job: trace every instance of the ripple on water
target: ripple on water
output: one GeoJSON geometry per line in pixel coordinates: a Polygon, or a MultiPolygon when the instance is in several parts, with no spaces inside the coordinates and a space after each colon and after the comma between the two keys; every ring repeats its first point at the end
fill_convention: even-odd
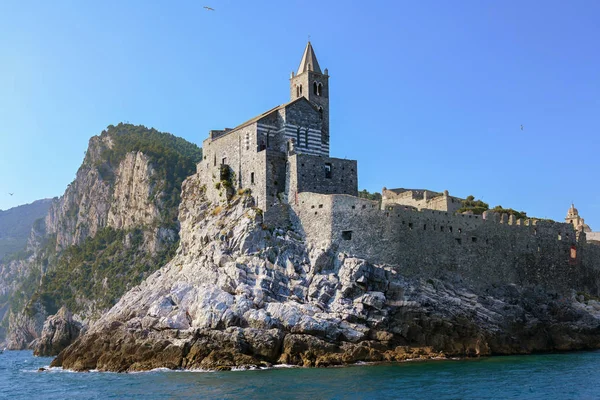
{"type": "Polygon", "coordinates": [[[140,399],[228,398],[235,399],[264,397],[275,398],[371,398],[376,399],[391,398],[482,399],[519,398],[527,399],[600,398],[600,378],[596,372],[600,356],[600,352],[500,357],[471,360],[430,361],[379,365],[360,365],[344,368],[312,369],[286,365],[277,365],[269,369],[241,370],[234,373],[201,370],[189,371],[175,371],[158,369],[142,373],[124,374],[98,372],[94,373],[77,373],[59,368],[49,368],[51,358],[34,358],[30,352],[7,352],[0,356],[0,389],[3,397],[14,399],[49,398],[116,399],[121,398],[140,399]],[[48,370],[38,373],[40,367],[48,370]]]}

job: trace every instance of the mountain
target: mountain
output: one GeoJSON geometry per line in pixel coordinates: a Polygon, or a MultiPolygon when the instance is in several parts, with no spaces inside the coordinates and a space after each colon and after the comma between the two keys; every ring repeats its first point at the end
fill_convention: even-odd
{"type": "Polygon", "coordinates": [[[8,256],[24,249],[31,231],[33,225],[36,220],[45,217],[52,201],[51,199],[42,199],[29,204],[18,206],[4,211],[0,210],[0,262],[8,256]]]}
{"type": "Polygon", "coordinates": [[[8,328],[8,347],[15,349],[28,347],[39,336],[46,317],[55,313],[64,306],[77,320],[86,324],[96,319],[127,291],[169,260],[178,246],[179,230],[177,211],[180,200],[181,185],[184,179],[195,172],[195,165],[201,158],[201,148],[173,135],[144,127],[121,123],[116,126],[111,125],[99,135],[91,138],[84,160],[72,182],[61,197],[53,201],[43,221],[37,229],[24,257],[11,262],[0,275],[0,290],[10,310],[3,315],[2,327],[8,328]]]}

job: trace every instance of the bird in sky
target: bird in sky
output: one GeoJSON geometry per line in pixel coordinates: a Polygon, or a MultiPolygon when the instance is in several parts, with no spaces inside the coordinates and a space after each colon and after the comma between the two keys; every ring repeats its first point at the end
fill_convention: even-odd
{"type": "Polygon", "coordinates": [[[208,7],[209,6],[204,6],[203,8],[209,11],[215,11],[214,8],[208,7]]]}
{"type": "Polygon", "coordinates": [[[524,129],[524,127],[521,123],[520,128],[522,132],[524,129]]]}
{"type": "Polygon", "coordinates": [[[15,194],[13,193],[7,193],[11,196],[13,196],[15,194]]]}

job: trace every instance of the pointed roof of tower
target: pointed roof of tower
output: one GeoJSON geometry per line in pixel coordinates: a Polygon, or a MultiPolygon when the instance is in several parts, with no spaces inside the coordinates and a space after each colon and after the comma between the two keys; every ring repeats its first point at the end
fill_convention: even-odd
{"type": "Polygon", "coordinates": [[[311,71],[319,73],[322,73],[312,46],[309,40],[306,47],[301,61],[297,73],[297,75],[307,71],[311,71]]]}

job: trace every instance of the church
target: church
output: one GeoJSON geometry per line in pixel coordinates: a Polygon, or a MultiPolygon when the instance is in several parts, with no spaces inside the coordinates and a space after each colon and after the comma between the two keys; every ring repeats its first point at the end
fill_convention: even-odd
{"type": "Polygon", "coordinates": [[[208,137],[203,143],[203,160],[198,165],[198,172],[202,177],[203,182],[212,182],[213,187],[207,187],[207,195],[213,201],[225,200],[220,182],[229,182],[232,190],[249,189],[258,207],[266,212],[271,206],[282,201],[293,202],[301,191],[324,194],[347,194],[356,196],[358,192],[357,161],[330,157],[329,102],[329,74],[327,68],[322,71],[312,46],[308,41],[296,73],[292,72],[290,78],[290,101],[269,110],[231,129],[211,130],[208,137]]]}

